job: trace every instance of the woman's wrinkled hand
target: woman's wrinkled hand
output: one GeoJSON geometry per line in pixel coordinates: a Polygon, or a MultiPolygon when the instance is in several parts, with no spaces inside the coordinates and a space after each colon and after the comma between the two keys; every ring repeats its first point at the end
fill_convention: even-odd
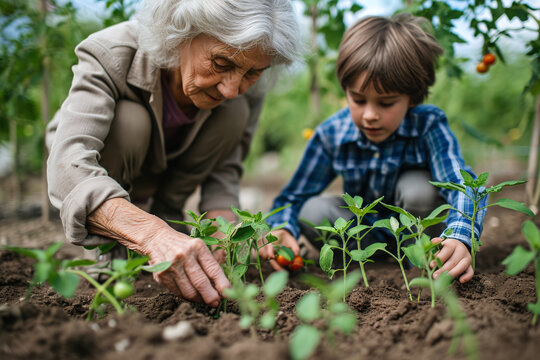
{"type": "Polygon", "coordinates": [[[143,252],[150,257],[150,264],[155,264],[171,260],[171,266],[165,271],[158,273],[154,273],[154,279],[178,296],[194,302],[203,302],[213,307],[217,307],[223,295],[223,290],[231,285],[212,253],[201,239],[189,237],[170,228],[166,228],[157,233],[153,238],[146,243],[143,252]]]}

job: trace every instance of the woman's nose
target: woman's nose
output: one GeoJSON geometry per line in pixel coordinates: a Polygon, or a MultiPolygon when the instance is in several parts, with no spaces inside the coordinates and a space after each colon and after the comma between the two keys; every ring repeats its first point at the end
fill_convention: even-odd
{"type": "Polygon", "coordinates": [[[229,99],[233,99],[237,97],[241,91],[241,86],[243,78],[242,74],[233,73],[229,73],[223,78],[217,86],[218,90],[224,98],[229,99]]]}

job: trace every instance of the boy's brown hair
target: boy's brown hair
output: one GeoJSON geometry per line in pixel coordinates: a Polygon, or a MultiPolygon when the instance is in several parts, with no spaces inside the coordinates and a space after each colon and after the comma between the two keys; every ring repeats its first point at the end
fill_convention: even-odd
{"type": "Polygon", "coordinates": [[[390,18],[380,17],[369,17],[361,20],[346,31],[340,45],[337,63],[337,76],[344,91],[363,73],[367,75],[360,89],[363,91],[372,82],[377,92],[395,92],[409,95],[412,105],[420,104],[427,97],[429,87],[435,82],[435,64],[438,57],[443,51],[434,36],[422,28],[430,25],[427,19],[413,16],[407,13],[399,13],[390,18]]]}

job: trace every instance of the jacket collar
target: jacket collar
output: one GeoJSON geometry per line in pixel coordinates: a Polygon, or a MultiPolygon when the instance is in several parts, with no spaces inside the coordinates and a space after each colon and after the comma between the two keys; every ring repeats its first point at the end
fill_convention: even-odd
{"type": "Polygon", "coordinates": [[[137,49],[127,76],[127,81],[129,84],[146,91],[152,93],[156,92],[156,90],[160,85],[159,78],[160,80],[160,69],[154,64],[152,62],[147,54],[141,50],[137,49]]]}

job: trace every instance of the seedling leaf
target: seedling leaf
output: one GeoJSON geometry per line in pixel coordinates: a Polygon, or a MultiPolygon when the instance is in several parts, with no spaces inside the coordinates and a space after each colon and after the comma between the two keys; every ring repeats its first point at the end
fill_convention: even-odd
{"type": "Polygon", "coordinates": [[[288,272],[284,271],[278,271],[280,272],[275,272],[270,275],[266,280],[263,287],[263,292],[266,297],[273,298],[283,290],[287,283],[288,279],[288,272]]]}
{"type": "Polygon", "coordinates": [[[243,264],[239,264],[234,267],[234,268],[231,275],[233,279],[239,279],[244,275],[248,268],[248,266],[243,264]]]}
{"type": "Polygon", "coordinates": [[[463,185],[450,182],[441,182],[429,181],[431,184],[437,187],[445,189],[454,190],[464,193],[466,192],[466,187],[463,185]]]}
{"type": "Polygon", "coordinates": [[[327,244],[325,244],[322,248],[320,253],[320,257],[319,261],[321,269],[325,272],[329,272],[332,266],[333,261],[333,257],[334,255],[331,246],[327,244]]]}
{"type": "Polygon", "coordinates": [[[533,222],[529,220],[528,220],[523,224],[522,231],[523,233],[529,242],[531,246],[532,249],[535,249],[540,250],[540,232],[539,230],[533,222]]]}
{"type": "Polygon", "coordinates": [[[316,226],[315,228],[319,230],[328,231],[328,232],[337,233],[336,229],[332,228],[334,227],[324,226],[316,226]]]}
{"type": "Polygon", "coordinates": [[[320,340],[320,334],[318,330],[314,327],[310,325],[301,324],[294,331],[291,337],[290,348],[290,353],[293,360],[302,360],[307,358],[314,352],[318,345],[320,340]]]}
{"type": "Polygon", "coordinates": [[[299,319],[308,322],[316,320],[320,317],[320,295],[314,292],[310,292],[302,297],[298,302],[296,306],[296,313],[299,319]]]}
{"type": "Polygon", "coordinates": [[[448,210],[452,208],[452,206],[448,204],[444,204],[442,205],[441,205],[431,212],[430,215],[425,218],[426,219],[431,219],[435,218],[442,212],[448,210]]]}
{"type": "Polygon", "coordinates": [[[277,208],[266,214],[262,217],[262,220],[266,220],[269,217],[291,206],[291,204],[288,204],[279,208],[277,208]]]}
{"type": "Polygon", "coordinates": [[[62,267],[65,269],[68,268],[72,267],[87,266],[96,264],[96,261],[91,260],[87,259],[78,259],[74,260],[71,260],[64,263],[62,267]]]}
{"type": "Polygon", "coordinates": [[[460,169],[460,172],[466,186],[474,187],[474,178],[466,171],[462,169],[460,169]]]}
{"type": "Polygon", "coordinates": [[[136,268],[145,264],[148,262],[149,258],[148,256],[141,256],[143,257],[138,257],[131,260],[125,265],[125,269],[129,271],[132,270],[136,269],[136,268]]]}
{"type": "Polygon", "coordinates": [[[61,271],[57,273],[57,275],[51,283],[51,286],[59,293],[66,298],[71,298],[75,292],[78,286],[79,282],[79,277],[74,274],[61,271]]]}
{"type": "Polygon", "coordinates": [[[518,245],[508,257],[503,260],[502,264],[507,267],[506,273],[509,275],[515,275],[519,273],[526,268],[529,263],[534,259],[534,252],[526,250],[522,246],[518,245]]]}
{"type": "Polygon", "coordinates": [[[496,202],[488,206],[490,206],[497,205],[506,208],[522,212],[534,218],[535,214],[523,203],[516,201],[512,199],[502,198],[504,199],[500,199],[496,202]]]}
{"type": "Polygon", "coordinates": [[[144,266],[143,265],[142,270],[149,272],[161,272],[166,270],[171,266],[172,262],[170,261],[166,261],[154,265],[148,266],[144,266]]]}
{"type": "Polygon", "coordinates": [[[489,177],[489,173],[487,172],[483,172],[485,173],[480,174],[477,178],[476,182],[477,186],[484,186],[487,181],[489,177]]]}
{"type": "Polygon", "coordinates": [[[270,330],[270,329],[274,328],[275,324],[275,315],[274,311],[271,311],[264,313],[261,317],[259,321],[260,325],[262,328],[270,330]]]}
{"type": "Polygon", "coordinates": [[[255,233],[255,230],[249,225],[245,226],[244,226],[237,229],[236,233],[232,236],[231,240],[235,242],[242,242],[247,240],[252,237],[255,233]]]}
{"type": "Polygon", "coordinates": [[[512,186],[522,184],[528,182],[524,180],[518,180],[516,181],[506,181],[486,189],[486,192],[489,193],[496,192],[500,192],[504,186],[512,186]]]}
{"type": "Polygon", "coordinates": [[[421,268],[423,267],[424,259],[424,252],[422,246],[417,243],[401,249],[414,266],[421,268]]]}
{"type": "Polygon", "coordinates": [[[528,310],[534,314],[539,315],[540,315],[540,302],[539,302],[535,304],[531,303],[530,302],[527,306],[528,310]]]}
{"type": "Polygon", "coordinates": [[[357,319],[355,315],[348,313],[343,313],[338,315],[331,319],[330,324],[330,329],[335,330],[339,330],[345,334],[349,334],[353,332],[356,326],[357,319]]]}
{"type": "Polygon", "coordinates": [[[430,287],[430,282],[428,278],[423,277],[419,277],[411,280],[409,284],[410,286],[423,287],[430,287]]]}
{"type": "Polygon", "coordinates": [[[347,231],[347,234],[351,237],[356,235],[362,231],[370,227],[371,226],[363,225],[358,225],[354,227],[347,231]]]}
{"type": "Polygon", "coordinates": [[[47,262],[39,262],[34,265],[35,274],[34,275],[33,281],[36,283],[42,283],[48,280],[50,275],[51,275],[53,268],[51,263],[47,262]]]}
{"type": "Polygon", "coordinates": [[[339,231],[344,231],[347,227],[348,224],[346,220],[340,217],[335,221],[334,226],[334,228],[339,231]]]}
{"type": "Polygon", "coordinates": [[[242,315],[240,320],[239,323],[240,328],[241,328],[245,329],[250,327],[252,324],[254,320],[253,316],[249,315],[242,315]]]}

